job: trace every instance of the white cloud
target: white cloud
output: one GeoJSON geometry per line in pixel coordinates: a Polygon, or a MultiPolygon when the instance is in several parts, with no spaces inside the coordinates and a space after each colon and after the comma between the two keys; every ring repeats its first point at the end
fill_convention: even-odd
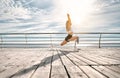
{"type": "Polygon", "coordinates": [[[25,8],[21,6],[23,5],[19,2],[20,3],[15,3],[14,0],[2,0],[0,1],[2,6],[0,7],[1,9],[0,14],[1,14],[0,18],[3,19],[13,19],[17,18],[26,19],[30,19],[31,18],[29,14],[31,12],[29,11],[25,8]]]}
{"type": "Polygon", "coordinates": [[[104,31],[104,27],[111,25],[114,23],[118,23],[119,25],[119,19],[116,18],[119,17],[120,17],[119,12],[120,14],[119,6],[120,8],[119,4],[113,4],[113,2],[101,0],[101,2],[99,2],[96,0],[76,0],[78,1],[72,0],[29,0],[23,0],[19,1],[11,0],[0,0],[0,21],[0,32],[41,32],[38,30],[49,32],[54,32],[52,31],[59,32],[65,32],[65,23],[67,19],[66,13],[70,13],[71,18],[73,27],[73,31],[74,30],[77,32],[92,31],[96,31],[93,29],[100,28],[104,31]],[[32,25],[33,23],[33,26],[25,26],[26,25],[32,25]],[[2,21],[6,21],[7,22],[3,23],[2,23],[2,21]],[[20,27],[22,28],[20,29],[16,29],[20,27]],[[113,5],[111,6],[108,5],[113,5]],[[8,29],[9,26],[9,31],[8,29]],[[117,6],[117,10],[116,8],[117,6]],[[7,21],[5,20],[9,20],[7,21]],[[23,27],[24,25],[25,27],[23,27]],[[48,28],[50,29],[47,29],[48,28]]]}

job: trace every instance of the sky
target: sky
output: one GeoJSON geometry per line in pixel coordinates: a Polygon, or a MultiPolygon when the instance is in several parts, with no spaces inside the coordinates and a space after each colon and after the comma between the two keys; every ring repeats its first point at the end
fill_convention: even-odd
{"type": "Polygon", "coordinates": [[[80,32],[119,32],[120,30],[120,0],[0,0],[0,33],[32,33],[53,32],[66,32],[65,25],[67,18],[67,13],[69,13],[71,18],[72,23],[72,27],[73,31],[77,33],[80,32]]]}

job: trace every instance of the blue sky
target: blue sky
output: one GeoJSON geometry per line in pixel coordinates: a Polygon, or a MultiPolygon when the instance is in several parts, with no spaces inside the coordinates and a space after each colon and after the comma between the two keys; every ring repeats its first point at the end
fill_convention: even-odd
{"type": "Polygon", "coordinates": [[[66,14],[69,13],[71,17],[72,23],[72,27],[74,32],[119,32],[120,30],[120,0],[0,0],[0,33],[6,33],[10,32],[19,33],[24,32],[26,33],[33,32],[37,33],[42,32],[66,32],[65,29],[65,23],[67,19],[67,18],[66,14]]]}

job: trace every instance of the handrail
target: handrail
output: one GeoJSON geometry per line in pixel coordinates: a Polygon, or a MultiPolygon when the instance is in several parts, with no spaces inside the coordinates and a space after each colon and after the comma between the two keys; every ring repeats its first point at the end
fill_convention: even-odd
{"type": "MultiPolygon", "coordinates": [[[[0,33],[1,39],[0,47],[3,48],[8,45],[18,45],[16,46],[24,45],[28,46],[29,45],[33,45],[31,44],[41,46],[45,45],[43,44],[53,46],[54,44],[57,45],[55,44],[60,44],[60,39],[62,43],[62,38],[64,41],[65,35],[64,37],[62,36],[61,38],[61,34],[62,35],[65,34],[66,36],[66,33],[57,33],[51,32],[53,33],[0,33]],[[36,37],[32,37],[35,35],[40,35],[43,34],[49,34],[46,36],[43,35],[39,37],[34,36],[36,37]],[[17,44],[11,44],[15,42],[17,44]],[[10,36],[11,37],[7,36],[7,35],[11,35],[10,36]],[[9,41],[11,40],[16,40],[14,41],[9,41]],[[12,35],[14,35],[12,38],[11,34],[12,35]],[[53,35],[55,35],[57,36],[51,36],[53,35]],[[60,35],[60,36],[58,36],[56,35],[60,35]],[[22,43],[23,40],[24,43],[22,43]],[[21,35],[23,36],[18,36],[21,35]],[[34,43],[37,42],[39,43],[34,43]],[[21,42],[21,45],[20,43],[21,42]]],[[[91,45],[94,44],[98,43],[97,47],[98,46],[100,48],[104,46],[103,44],[107,44],[110,45],[108,44],[114,45],[116,44],[119,48],[120,46],[120,32],[81,32],[77,33],[73,33],[79,35],[80,39],[81,39],[81,43],[78,45],[86,44],[87,44],[87,43],[91,45]],[[95,35],[95,37],[91,36],[93,37],[89,36],[80,36],[80,34],[85,35],[93,35],[97,34],[97,38],[95,35]],[[107,34],[108,34],[110,35],[106,37],[107,36],[103,36],[107,34]],[[85,37],[87,40],[84,40],[85,37]],[[107,42],[104,41],[109,41],[109,43],[107,42]],[[86,41],[88,40],[88,42],[84,42],[86,41]],[[112,37],[115,36],[117,37],[112,37]],[[108,39],[103,39],[106,38],[108,39]]]]}
{"type": "MultiPolygon", "coordinates": [[[[73,33],[76,34],[120,34],[120,32],[79,32],[77,33],[73,33]]],[[[12,34],[67,34],[65,32],[61,33],[58,33],[54,32],[52,33],[0,33],[0,35],[4,35],[3,34],[5,35],[12,34]]]]}

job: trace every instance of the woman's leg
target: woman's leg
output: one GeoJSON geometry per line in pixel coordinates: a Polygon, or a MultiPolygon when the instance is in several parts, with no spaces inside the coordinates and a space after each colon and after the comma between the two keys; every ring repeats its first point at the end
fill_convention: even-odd
{"type": "MultiPolygon", "coordinates": [[[[78,37],[79,36],[74,36],[67,41],[77,41],[77,44],[79,42],[78,37]]],[[[62,47],[64,45],[68,43],[67,42],[65,39],[61,44],[62,47]]]]}
{"type": "Polygon", "coordinates": [[[74,40],[78,41],[78,36],[73,36],[73,37],[68,40],[71,41],[76,41],[74,40]]]}
{"type": "Polygon", "coordinates": [[[61,44],[62,47],[64,45],[67,44],[67,41],[64,40],[61,44]]]}
{"type": "Polygon", "coordinates": [[[79,43],[79,37],[77,36],[73,36],[73,37],[68,40],[71,41],[75,41],[74,50],[75,50],[79,51],[78,50],[76,46],[76,42],[79,43]]]}

